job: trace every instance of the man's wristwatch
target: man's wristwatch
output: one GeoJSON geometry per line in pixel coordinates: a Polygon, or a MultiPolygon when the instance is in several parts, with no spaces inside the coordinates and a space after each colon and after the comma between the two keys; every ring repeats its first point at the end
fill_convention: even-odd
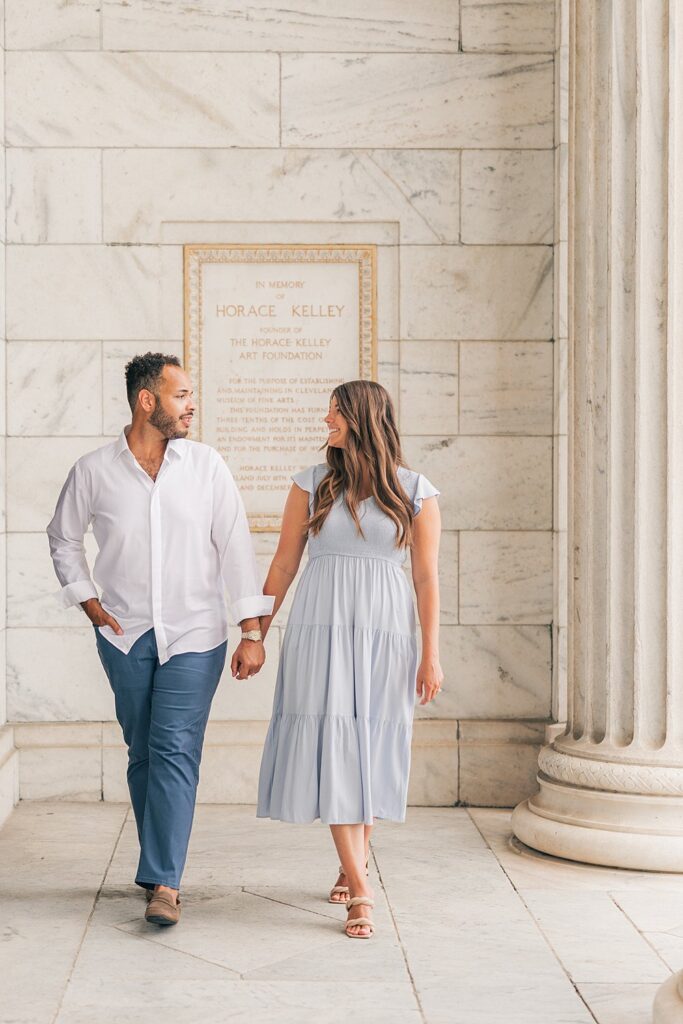
{"type": "Polygon", "coordinates": [[[241,634],[241,639],[244,640],[258,641],[262,641],[262,634],[260,629],[252,629],[254,630],[243,631],[241,634]]]}

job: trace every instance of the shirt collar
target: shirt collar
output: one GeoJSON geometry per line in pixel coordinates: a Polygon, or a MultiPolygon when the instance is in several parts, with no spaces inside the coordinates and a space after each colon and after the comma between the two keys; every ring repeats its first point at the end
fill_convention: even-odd
{"type": "Polygon", "coordinates": [[[182,458],[186,451],[186,439],[178,438],[169,440],[166,451],[167,453],[171,453],[178,458],[182,458]]]}
{"type": "MultiPolygon", "coordinates": [[[[177,458],[181,458],[185,455],[186,447],[185,440],[181,438],[169,440],[166,450],[165,457],[170,454],[177,458]]],[[[114,459],[116,459],[123,453],[127,452],[132,458],[132,453],[128,445],[127,437],[127,433],[130,427],[126,427],[122,431],[115,444],[114,459]]]]}
{"type": "Polygon", "coordinates": [[[114,457],[116,459],[124,452],[130,452],[127,441],[126,430],[124,427],[115,444],[114,457]]]}

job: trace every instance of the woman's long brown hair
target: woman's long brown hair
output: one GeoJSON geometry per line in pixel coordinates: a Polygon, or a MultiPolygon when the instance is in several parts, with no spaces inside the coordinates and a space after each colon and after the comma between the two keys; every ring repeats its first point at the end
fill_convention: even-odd
{"type": "Polygon", "coordinates": [[[374,381],[358,380],[340,384],[332,393],[340,413],[348,425],[346,445],[343,449],[327,445],[327,462],[330,470],[317,487],[314,502],[314,511],[306,527],[314,535],[319,533],[337,498],[342,495],[360,535],[364,537],[358,514],[358,509],[363,482],[362,460],[366,462],[370,477],[371,493],[380,509],[395,522],[398,548],[411,546],[414,515],[412,503],[399,482],[397,470],[404,463],[392,400],[386,390],[374,381]]]}

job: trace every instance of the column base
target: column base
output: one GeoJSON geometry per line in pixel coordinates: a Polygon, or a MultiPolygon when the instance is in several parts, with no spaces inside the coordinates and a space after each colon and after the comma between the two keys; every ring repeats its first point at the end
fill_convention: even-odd
{"type": "Polygon", "coordinates": [[[660,987],[655,998],[653,1009],[653,1024],[679,1024],[683,1019],[683,971],[669,979],[660,987]]]}
{"type": "Polygon", "coordinates": [[[514,835],[527,846],[557,857],[580,862],[625,869],[683,873],[683,798],[679,796],[664,796],[609,792],[573,786],[539,775],[540,792],[518,805],[511,816],[514,835]]]}

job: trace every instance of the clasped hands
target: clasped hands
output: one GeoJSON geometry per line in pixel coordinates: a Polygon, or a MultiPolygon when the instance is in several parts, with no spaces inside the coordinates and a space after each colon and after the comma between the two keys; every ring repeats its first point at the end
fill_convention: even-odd
{"type": "Polygon", "coordinates": [[[233,677],[239,680],[246,679],[259,672],[265,661],[265,651],[263,642],[254,640],[241,640],[234,652],[231,661],[231,672],[233,677]]]}

